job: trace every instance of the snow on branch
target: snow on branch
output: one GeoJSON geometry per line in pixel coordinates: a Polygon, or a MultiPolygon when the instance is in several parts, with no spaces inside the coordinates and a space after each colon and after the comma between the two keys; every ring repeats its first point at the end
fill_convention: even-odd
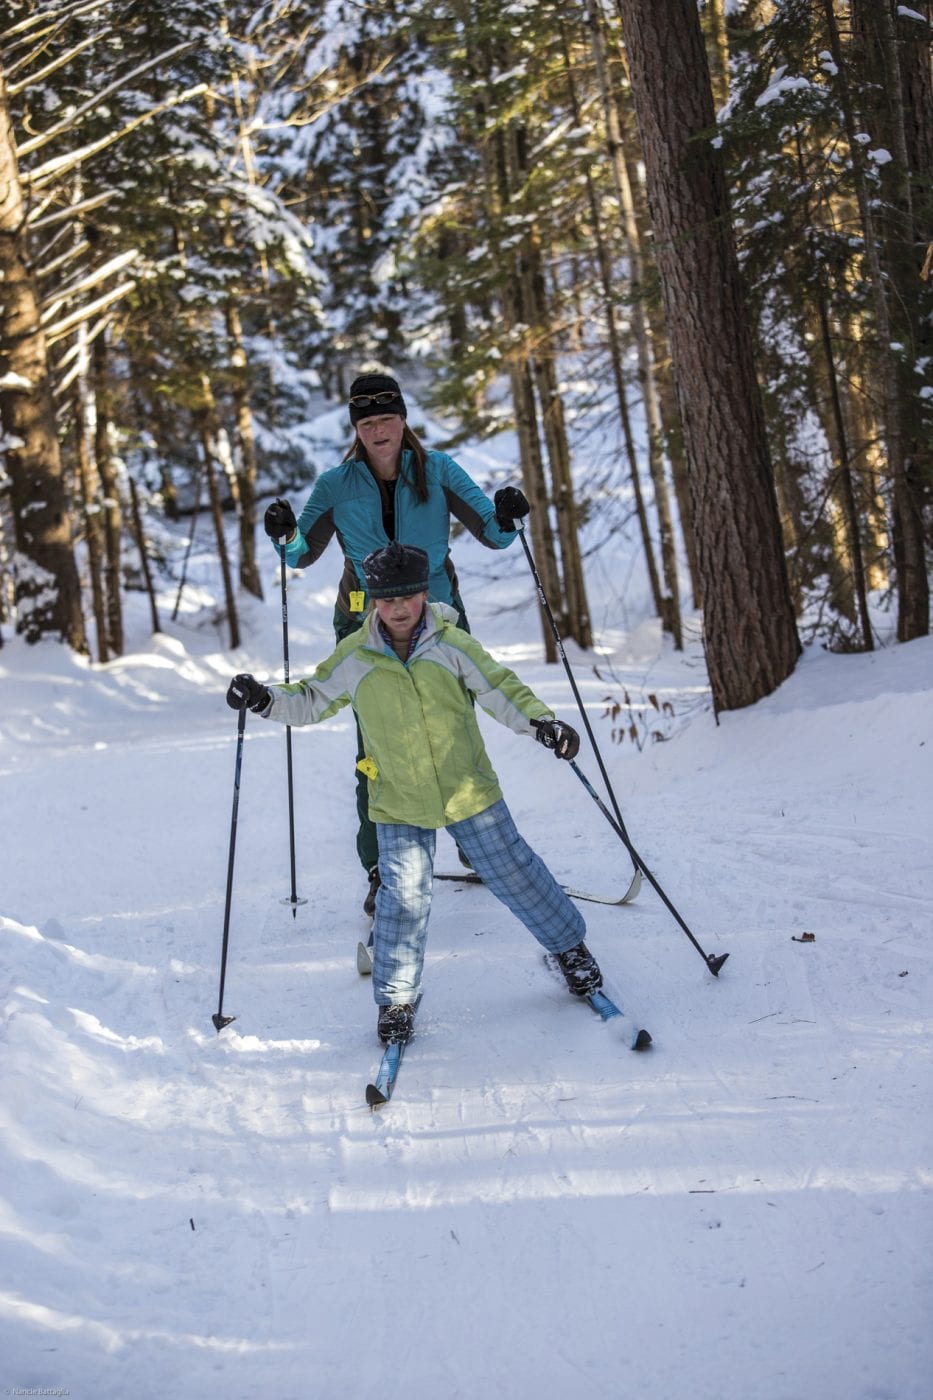
{"type": "Polygon", "coordinates": [[[16,154],[19,160],[46,145],[57,136],[77,126],[84,117],[151,69],[170,60],[195,46],[198,40],[187,40],[147,61],[109,85],[91,98],[82,106],[74,110],[65,118],[30,140],[17,147],[16,154]]]}
{"type": "Polygon", "coordinates": [[[16,40],[25,34],[29,34],[29,42],[39,39],[44,39],[50,34],[62,28],[66,23],[105,7],[107,0],[77,0],[73,4],[37,11],[5,29],[4,34],[4,41],[8,46],[10,40],[16,40]],[[48,26],[37,34],[28,32],[43,24],[48,26]]]}
{"type": "Polygon", "coordinates": [[[43,229],[73,218],[77,215],[88,212],[99,207],[119,192],[114,188],[99,193],[47,215],[44,212],[50,200],[34,207],[31,216],[26,219],[31,229],[43,229]]]}
{"type": "MultiPolygon", "coordinates": [[[[13,97],[45,80],[89,47],[108,37],[115,31],[109,27],[99,32],[95,32],[38,71],[16,82],[8,82],[7,89],[9,95],[13,97]]],[[[26,66],[26,61],[21,61],[16,70],[26,66]]]]}
{"type": "Polygon", "coordinates": [[[41,319],[44,323],[57,315],[63,305],[72,298],[92,289],[117,272],[122,270],[138,259],[139,249],[130,249],[114,257],[96,269],[84,275],[73,283],[57,291],[55,301],[42,314],[41,319]]]}
{"type": "Polygon", "coordinates": [[[205,83],[200,83],[194,87],[174,96],[158,106],[141,114],[118,130],[98,140],[52,160],[30,172],[23,172],[22,181],[33,191],[40,189],[81,164],[92,156],[113,144],[150,119],[207,91],[209,86],[205,83]]]}
{"type": "Polygon", "coordinates": [[[137,284],[133,279],[124,282],[94,302],[83,307],[46,329],[46,339],[49,345],[60,339],[81,324],[134,289],[137,284]]]}

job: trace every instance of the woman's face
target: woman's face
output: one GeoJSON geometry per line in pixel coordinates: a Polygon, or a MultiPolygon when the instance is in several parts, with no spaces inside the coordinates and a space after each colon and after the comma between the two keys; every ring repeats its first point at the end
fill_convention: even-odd
{"type": "Polygon", "coordinates": [[[359,421],[356,425],[356,432],[371,458],[381,461],[395,461],[400,453],[405,424],[405,420],[398,414],[383,414],[368,417],[359,421]]]}

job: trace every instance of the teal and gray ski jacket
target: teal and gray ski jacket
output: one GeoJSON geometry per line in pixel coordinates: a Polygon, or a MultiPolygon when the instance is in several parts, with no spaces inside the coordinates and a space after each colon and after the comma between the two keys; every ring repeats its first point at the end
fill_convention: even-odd
{"type": "Polygon", "coordinates": [[[496,661],[474,637],[454,626],[455,611],[439,603],[427,606],[425,628],[409,660],[403,663],[381,638],[375,611],[364,627],[343,640],[306,680],[270,687],[273,699],[264,716],[292,726],[316,724],[351,704],[359,721],[366,756],[360,766],[369,780],[369,815],[374,822],[437,828],[477,815],[503,796],[484,746],[470,694],[488,713],[518,734],[533,735],[531,720],[554,715],[513,672],[496,661]]]}
{"type": "MultiPolygon", "coordinates": [[[[395,536],[399,542],[423,548],[429,555],[429,600],[451,604],[457,591],[457,580],[449,550],[450,515],[455,516],[483,545],[495,549],[506,548],[516,539],[516,532],[502,530],[496,523],[494,505],[451,457],[440,451],[428,451],[425,468],[429,500],[421,502],[414,491],[411,450],[403,449],[395,494],[395,536]]],[[[338,594],[338,608],[349,617],[364,611],[368,600],[361,565],[367,554],[390,543],[383,522],[381,490],[372,472],[363,461],[352,459],[320,475],[297,522],[297,532],[286,548],[287,565],[304,568],[317,560],[335,533],[346,558],[338,594]]]]}

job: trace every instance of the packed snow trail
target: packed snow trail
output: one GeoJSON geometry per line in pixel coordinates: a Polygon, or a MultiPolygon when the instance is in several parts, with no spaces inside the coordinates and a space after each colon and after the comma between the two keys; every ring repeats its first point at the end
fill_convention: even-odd
{"type": "MultiPolygon", "coordinates": [[[[299,913],[289,908],[282,732],[247,722],[225,1008],[237,1021],[214,1033],[236,724],[222,698],[233,670],[262,667],[262,653],[200,653],[180,630],[107,667],[90,667],[50,647],[4,647],[0,796],[4,818],[2,916],[3,1094],[0,1337],[5,1383],[106,1400],[369,1397],[392,1400],[651,1396],[653,1400],[927,1400],[933,1357],[930,1329],[931,1056],[929,643],[864,657],[809,656],[777,696],[716,726],[703,714],[672,743],[609,754],[626,820],[644,857],[709,948],[733,955],[713,980],[650,890],[628,908],[587,907],[588,941],[623,1000],[644,1015],[656,1043],[638,1056],[569,998],[541,964],[539,948],[485,889],[437,885],[418,1034],[392,1102],[373,1115],[361,1097],[379,1055],[370,985],[355,968],[364,881],[353,860],[352,722],[295,732],[299,913]]],[[[629,862],[590,800],[548,758],[488,723],[488,743],[518,825],[565,882],[598,889],[629,862]]],[[[293,598],[293,673],[326,646],[327,610],[307,589],[293,598]]],[[[522,677],[572,720],[556,668],[526,659],[522,677]]],[[[658,662],[671,694],[695,681],[695,656],[658,662]]],[[[258,608],[249,646],[275,646],[258,608]]],[[[583,693],[598,715],[605,685],[586,678],[583,693]]],[[[438,864],[456,857],[442,835],[438,864]]]]}

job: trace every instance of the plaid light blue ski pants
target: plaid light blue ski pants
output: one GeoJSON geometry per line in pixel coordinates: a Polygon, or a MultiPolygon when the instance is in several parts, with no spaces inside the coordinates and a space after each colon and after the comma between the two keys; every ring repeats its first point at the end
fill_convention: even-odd
{"type": "MultiPolygon", "coordinates": [[[[411,825],[377,823],[381,885],[377,891],[374,930],[373,992],[377,1005],[415,1003],[421,993],[423,964],[432,894],[436,831],[411,825]]],[[[585,921],[542,861],[519,834],[505,802],[500,800],[474,817],[448,825],[448,829],[488,888],[526,927],[547,951],[560,954],[585,939],[585,921]]]]}

